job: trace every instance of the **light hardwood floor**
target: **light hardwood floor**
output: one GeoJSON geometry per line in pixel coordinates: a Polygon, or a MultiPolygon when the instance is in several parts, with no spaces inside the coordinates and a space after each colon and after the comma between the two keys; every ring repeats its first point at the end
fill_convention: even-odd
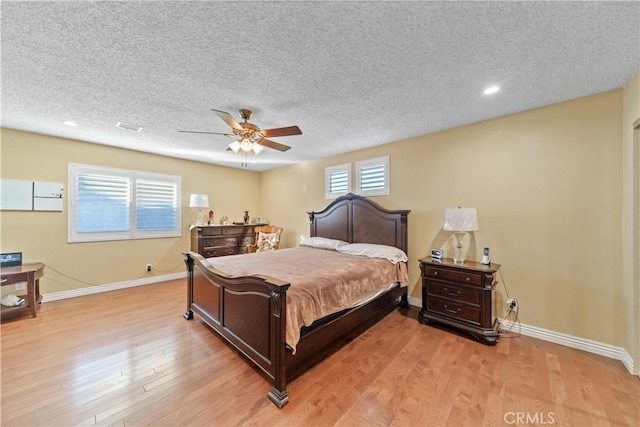
{"type": "Polygon", "coordinates": [[[280,411],[265,397],[271,384],[201,322],[182,319],[186,304],[185,281],[174,281],[43,304],[37,318],[27,316],[1,322],[1,426],[140,425],[169,426],[259,425],[348,426],[386,425],[409,426],[551,425],[572,426],[640,425],[640,379],[629,374],[618,361],[526,337],[502,338],[498,345],[491,348],[459,335],[417,323],[417,309],[394,312],[288,386],[290,404],[280,411]]]}

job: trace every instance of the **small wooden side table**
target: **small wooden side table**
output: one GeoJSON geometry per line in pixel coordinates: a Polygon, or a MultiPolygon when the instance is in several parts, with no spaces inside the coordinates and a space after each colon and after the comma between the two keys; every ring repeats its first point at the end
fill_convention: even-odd
{"type": "Polygon", "coordinates": [[[3,286],[22,282],[26,282],[27,295],[19,295],[19,297],[25,299],[26,304],[14,307],[0,306],[2,314],[8,313],[27,308],[33,317],[37,317],[37,308],[42,299],[39,288],[39,279],[43,276],[43,272],[45,265],[41,263],[29,263],[17,266],[3,267],[0,270],[0,285],[3,286]]]}
{"type": "Polygon", "coordinates": [[[498,336],[498,324],[492,315],[492,292],[495,285],[494,276],[501,266],[495,263],[487,265],[471,261],[456,263],[451,259],[446,258],[440,261],[434,261],[429,258],[419,259],[422,275],[422,308],[419,314],[419,321],[424,324],[436,322],[465,331],[488,345],[496,344],[498,336]]]}

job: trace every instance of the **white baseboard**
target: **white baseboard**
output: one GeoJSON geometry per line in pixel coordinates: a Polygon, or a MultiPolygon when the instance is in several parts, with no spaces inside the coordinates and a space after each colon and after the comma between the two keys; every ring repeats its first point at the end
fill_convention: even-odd
{"type": "Polygon", "coordinates": [[[83,296],[99,293],[128,288],[152,284],[171,280],[180,279],[186,277],[186,272],[182,272],[143,278],[130,281],[87,287],[72,290],[43,294],[42,297],[42,302],[44,303],[52,301],[83,296]]]}
{"type": "Polygon", "coordinates": [[[409,304],[412,306],[414,306],[420,308],[422,307],[422,302],[421,298],[418,298],[409,296],[408,299],[409,304]]]}
{"type": "MultiPolygon", "coordinates": [[[[635,375],[635,368],[633,359],[626,349],[595,341],[545,329],[524,324],[518,324],[512,325],[510,322],[504,323],[502,318],[498,320],[504,324],[505,329],[511,328],[512,331],[517,331],[524,335],[588,352],[600,355],[621,361],[629,372],[635,375]]],[[[422,306],[421,298],[409,297],[409,304],[418,307],[422,306]]]]}

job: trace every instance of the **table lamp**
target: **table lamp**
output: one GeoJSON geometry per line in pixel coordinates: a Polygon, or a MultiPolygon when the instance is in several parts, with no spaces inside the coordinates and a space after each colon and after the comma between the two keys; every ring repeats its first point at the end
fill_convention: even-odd
{"type": "Polygon", "coordinates": [[[208,195],[200,194],[190,194],[190,200],[189,207],[197,208],[197,214],[196,225],[202,225],[202,219],[201,208],[208,208],[209,206],[208,195]]]}
{"type": "Polygon", "coordinates": [[[447,208],[444,212],[444,217],[443,230],[454,232],[457,241],[455,254],[453,260],[456,263],[464,263],[464,257],[462,249],[462,240],[466,232],[477,231],[478,229],[477,213],[475,208],[447,208]]]}

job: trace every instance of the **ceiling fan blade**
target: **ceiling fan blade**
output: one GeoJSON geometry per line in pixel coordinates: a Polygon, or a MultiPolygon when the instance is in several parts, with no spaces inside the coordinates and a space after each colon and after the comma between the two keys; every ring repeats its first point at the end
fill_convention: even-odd
{"type": "Polygon", "coordinates": [[[258,143],[266,147],[268,147],[279,151],[283,151],[283,152],[288,150],[292,147],[282,144],[266,139],[263,138],[258,141],[258,143]]]}
{"type": "Polygon", "coordinates": [[[220,118],[228,124],[231,128],[239,130],[243,130],[242,126],[232,117],[229,113],[213,109],[212,109],[220,118]]]}
{"type": "Polygon", "coordinates": [[[194,131],[186,131],[180,130],[177,132],[182,133],[186,133],[205,134],[222,135],[226,136],[231,137],[237,136],[233,134],[223,133],[212,132],[194,131]]]}
{"type": "Polygon", "coordinates": [[[261,130],[261,132],[264,136],[269,138],[272,137],[277,137],[295,135],[299,135],[303,133],[298,126],[290,126],[288,127],[276,128],[264,130],[261,130]]]}

